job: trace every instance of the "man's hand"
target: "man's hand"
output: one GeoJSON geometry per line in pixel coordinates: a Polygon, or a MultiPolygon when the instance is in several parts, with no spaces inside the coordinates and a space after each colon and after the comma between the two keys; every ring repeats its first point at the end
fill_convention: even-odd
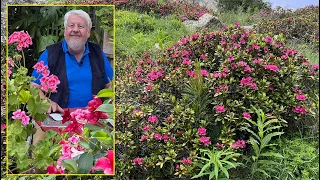
{"type": "Polygon", "coordinates": [[[49,99],[50,103],[50,106],[47,112],[49,114],[53,112],[57,112],[64,113],[64,111],[58,104],[53,101],[49,99]]]}

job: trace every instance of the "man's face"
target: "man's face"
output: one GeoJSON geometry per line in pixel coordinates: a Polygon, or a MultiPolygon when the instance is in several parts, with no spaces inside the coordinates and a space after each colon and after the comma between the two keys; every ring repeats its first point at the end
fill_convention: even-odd
{"type": "Polygon", "coordinates": [[[67,42],[68,46],[71,50],[78,51],[84,49],[85,45],[86,42],[90,35],[90,32],[86,19],[78,15],[75,15],[73,14],[68,17],[66,28],[64,32],[64,36],[67,42]]]}

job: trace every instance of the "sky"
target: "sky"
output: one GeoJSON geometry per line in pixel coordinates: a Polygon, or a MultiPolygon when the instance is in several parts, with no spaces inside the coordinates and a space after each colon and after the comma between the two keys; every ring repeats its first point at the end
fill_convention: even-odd
{"type": "Polygon", "coordinates": [[[263,0],[266,2],[271,2],[272,4],[272,8],[275,8],[276,6],[280,6],[287,9],[288,8],[289,10],[289,8],[294,10],[298,8],[302,8],[309,5],[319,5],[319,0],[263,0]]]}

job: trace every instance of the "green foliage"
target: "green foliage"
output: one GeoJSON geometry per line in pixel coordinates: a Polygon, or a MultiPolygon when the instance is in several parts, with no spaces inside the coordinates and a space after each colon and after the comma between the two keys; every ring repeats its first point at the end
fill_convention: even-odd
{"type": "Polygon", "coordinates": [[[247,131],[252,135],[250,138],[250,143],[252,146],[254,154],[251,157],[252,161],[251,168],[251,174],[253,178],[257,174],[259,174],[258,177],[264,176],[266,177],[270,177],[270,172],[274,172],[278,170],[273,166],[279,165],[279,161],[270,160],[265,157],[284,158],[281,154],[266,150],[271,146],[275,146],[276,144],[270,144],[271,139],[277,136],[279,136],[284,133],[279,131],[280,127],[281,128],[279,120],[269,116],[265,117],[264,113],[261,109],[257,109],[253,108],[258,116],[256,122],[252,121],[253,120],[248,120],[254,127],[258,129],[256,133],[252,129],[254,128],[242,128],[247,131]]]}
{"type": "Polygon", "coordinates": [[[250,9],[255,9],[256,8],[260,10],[263,9],[271,8],[271,4],[262,0],[236,0],[238,1],[232,0],[218,0],[218,6],[220,10],[220,11],[224,11],[228,10],[229,11],[238,9],[240,7],[244,7],[243,11],[247,11],[247,9],[252,8],[250,9]]]}
{"type": "Polygon", "coordinates": [[[270,175],[279,179],[319,179],[319,145],[318,140],[313,140],[311,141],[305,138],[301,137],[297,134],[290,135],[282,136],[282,138],[277,140],[278,147],[273,147],[271,151],[281,154],[284,158],[280,162],[278,166],[279,172],[274,172],[270,175]]]}
{"type": "Polygon", "coordinates": [[[241,165],[241,163],[237,163],[232,159],[234,159],[238,158],[241,154],[240,153],[236,153],[231,150],[231,148],[229,148],[225,150],[218,150],[214,147],[212,150],[206,149],[202,149],[200,150],[204,156],[198,157],[200,159],[201,163],[197,163],[197,164],[201,169],[200,173],[197,175],[192,177],[194,178],[198,178],[207,175],[209,175],[209,179],[213,179],[213,178],[217,179],[222,177],[221,175],[223,172],[223,176],[229,179],[229,175],[228,170],[232,168],[236,168],[237,166],[241,165]]]}
{"type": "MultiPolygon", "coordinates": [[[[156,19],[147,15],[124,11],[116,11],[116,23],[117,33],[116,50],[117,56],[123,58],[128,55],[135,57],[141,56],[147,48],[155,54],[158,50],[154,48],[158,43],[159,48],[163,50],[169,45],[177,40],[185,34],[187,34],[187,30],[182,23],[172,18],[168,18],[156,19]]],[[[122,66],[121,62],[116,66],[122,66]]]]}

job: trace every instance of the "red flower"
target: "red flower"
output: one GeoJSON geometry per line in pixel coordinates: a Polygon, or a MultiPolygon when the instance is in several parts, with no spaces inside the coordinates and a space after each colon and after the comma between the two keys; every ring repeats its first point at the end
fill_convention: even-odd
{"type": "Polygon", "coordinates": [[[84,126],[80,124],[74,119],[72,119],[72,123],[71,123],[65,128],[63,132],[75,132],[77,134],[81,135],[83,131],[82,130],[82,126],[84,126]]]}
{"type": "Polygon", "coordinates": [[[94,96],[93,100],[89,101],[88,106],[87,104],[87,108],[90,112],[94,112],[102,103],[101,99],[95,96],[94,96]]]}
{"type": "Polygon", "coordinates": [[[71,120],[70,109],[69,108],[65,110],[64,109],[64,113],[62,117],[63,118],[62,123],[63,124],[71,120]]]}
{"type": "Polygon", "coordinates": [[[54,165],[55,164],[51,164],[47,166],[47,174],[63,174],[64,173],[62,169],[58,170],[55,165],[54,167],[54,165]]]}
{"type": "Polygon", "coordinates": [[[107,151],[106,152],[108,157],[103,157],[99,159],[98,160],[96,164],[95,169],[102,169],[104,172],[104,174],[114,174],[114,152],[111,150],[107,151]]]}

